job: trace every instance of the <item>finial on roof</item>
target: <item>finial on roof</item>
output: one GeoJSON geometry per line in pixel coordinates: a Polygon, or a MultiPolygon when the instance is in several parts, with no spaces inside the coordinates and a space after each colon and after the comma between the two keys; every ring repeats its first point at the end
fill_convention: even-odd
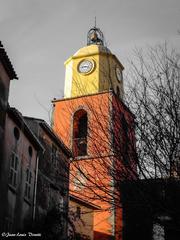
{"type": "Polygon", "coordinates": [[[95,18],[95,23],[94,27],[96,28],[96,15],[95,18]]]}
{"type": "Polygon", "coordinates": [[[96,15],[95,18],[95,26],[88,31],[87,38],[87,45],[91,45],[94,44],[99,45],[103,45],[104,47],[104,37],[102,31],[98,28],[96,26],[96,15]]]}

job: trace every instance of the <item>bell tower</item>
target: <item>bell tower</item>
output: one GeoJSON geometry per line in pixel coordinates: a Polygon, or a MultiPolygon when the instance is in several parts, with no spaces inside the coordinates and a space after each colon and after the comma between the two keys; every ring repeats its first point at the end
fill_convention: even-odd
{"type": "Polygon", "coordinates": [[[70,165],[70,192],[88,202],[98,205],[102,209],[94,213],[94,223],[91,227],[93,230],[93,239],[96,240],[102,239],[107,240],[113,239],[118,240],[122,240],[122,211],[120,201],[120,197],[119,184],[125,176],[131,177],[130,169],[136,170],[133,162],[134,138],[134,116],[123,102],[123,66],[116,56],[106,47],[103,34],[101,30],[95,26],[88,31],[87,38],[87,45],[81,48],[65,62],[65,77],[64,98],[53,100],[54,109],[53,114],[53,127],[55,131],[63,140],[68,147],[72,149],[73,155],[70,165]]]}
{"type": "Polygon", "coordinates": [[[99,28],[94,27],[89,30],[87,37],[87,45],[79,50],[65,62],[66,73],[65,80],[64,96],[67,98],[72,97],[80,96],[97,93],[105,91],[113,90],[117,94],[119,98],[123,99],[123,71],[124,67],[114,54],[105,46],[103,34],[99,28]]]}

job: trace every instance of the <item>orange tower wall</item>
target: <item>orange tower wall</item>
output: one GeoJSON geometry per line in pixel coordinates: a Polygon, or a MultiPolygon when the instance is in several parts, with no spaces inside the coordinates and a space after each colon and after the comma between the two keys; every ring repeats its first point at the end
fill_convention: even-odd
{"type": "MultiPolygon", "coordinates": [[[[119,192],[117,195],[114,186],[114,179],[109,172],[111,171],[113,164],[116,164],[119,171],[123,168],[122,164],[112,150],[113,146],[116,142],[113,138],[121,130],[120,114],[124,115],[129,125],[133,125],[133,116],[121,101],[117,99],[115,95],[111,92],[103,92],[105,93],[94,94],[80,97],[58,100],[53,101],[54,107],[53,121],[54,123],[53,127],[55,131],[65,143],[68,147],[72,148],[73,124],[73,119],[74,113],[80,109],[84,109],[87,113],[88,119],[88,131],[87,152],[87,156],[75,157],[71,163],[70,178],[70,191],[74,194],[88,201],[100,206],[102,210],[94,214],[94,239],[109,239],[113,237],[118,240],[122,239],[122,211],[121,207],[113,206],[114,201],[120,202],[119,192]],[[80,186],[78,187],[74,185],[75,180],[79,177],[80,186]],[[114,200],[114,194],[116,194],[116,200],[114,200]],[[77,176],[79,172],[81,176],[77,176]]],[[[130,134],[132,142],[134,142],[134,136],[132,129],[130,134]]]]}

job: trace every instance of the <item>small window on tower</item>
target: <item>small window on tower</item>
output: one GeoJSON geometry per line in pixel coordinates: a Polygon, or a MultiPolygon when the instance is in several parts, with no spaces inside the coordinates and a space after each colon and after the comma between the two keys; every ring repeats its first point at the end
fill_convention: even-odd
{"type": "Polygon", "coordinates": [[[78,111],[74,114],[73,125],[73,153],[75,157],[79,156],[83,156],[87,155],[87,126],[88,122],[87,113],[85,110],[82,109],[78,111]]]}

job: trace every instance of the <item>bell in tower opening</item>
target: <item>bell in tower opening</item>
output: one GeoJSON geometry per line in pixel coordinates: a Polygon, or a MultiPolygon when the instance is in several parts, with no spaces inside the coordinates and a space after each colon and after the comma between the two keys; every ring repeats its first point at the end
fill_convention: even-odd
{"type": "Polygon", "coordinates": [[[94,44],[99,45],[103,45],[104,47],[104,37],[102,31],[98,28],[94,27],[90,29],[87,35],[87,45],[90,45],[94,44]]]}

